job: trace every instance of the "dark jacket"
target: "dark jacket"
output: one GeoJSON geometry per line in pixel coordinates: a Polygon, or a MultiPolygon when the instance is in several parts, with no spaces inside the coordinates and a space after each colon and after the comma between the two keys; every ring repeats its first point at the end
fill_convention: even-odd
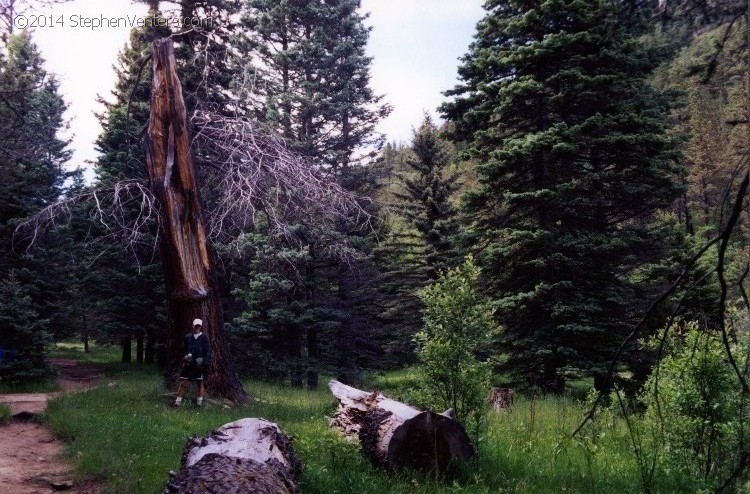
{"type": "Polygon", "coordinates": [[[183,355],[192,354],[193,361],[198,358],[203,358],[203,366],[209,366],[211,362],[211,354],[209,341],[207,336],[204,332],[197,338],[191,333],[184,338],[183,347],[183,355]]]}

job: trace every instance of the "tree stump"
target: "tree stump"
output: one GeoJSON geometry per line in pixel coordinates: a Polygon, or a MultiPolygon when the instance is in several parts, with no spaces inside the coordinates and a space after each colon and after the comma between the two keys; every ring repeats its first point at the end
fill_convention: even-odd
{"type": "Polygon", "coordinates": [[[339,428],[345,435],[359,438],[364,454],[376,464],[390,469],[396,466],[407,466],[426,472],[447,473],[454,464],[471,459],[474,451],[464,427],[452,417],[449,411],[440,414],[430,411],[422,411],[403,403],[388,398],[377,392],[366,392],[332,380],[328,387],[339,402],[339,407],[330,422],[330,426],[339,428]]]}
{"type": "Polygon", "coordinates": [[[506,388],[492,387],[488,398],[488,402],[496,412],[502,412],[506,411],[512,407],[514,403],[514,390],[511,388],[506,388]]]}
{"type": "Polygon", "coordinates": [[[282,433],[276,424],[262,419],[247,418],[226,424],[205,437],[189,439],[184,449],[180,471],[176,474],[170,473],[170,479],[162,494],[200,494],[236,494],[256,492],[261,493],[290,494],[299,492],[297,481],[301,471],[301,463],[294,454],[291,438],[282,433]]]}

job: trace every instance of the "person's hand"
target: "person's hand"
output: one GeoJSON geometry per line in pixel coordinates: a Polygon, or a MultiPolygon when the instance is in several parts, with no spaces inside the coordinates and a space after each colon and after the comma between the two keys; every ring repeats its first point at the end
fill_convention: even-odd
{"type": "Polygon", "coordinates": [[[196,359],[196,363],[198,367],[202,367],[203,365],[203,358],[200,357],[196,359]]]}
{"type": "Polygon", "coordinates": [[[192,356],[191,354],[186,354],[188,355],[185,355],[183,359],[185,362],[189,362],[191,360],[192,356]]]}

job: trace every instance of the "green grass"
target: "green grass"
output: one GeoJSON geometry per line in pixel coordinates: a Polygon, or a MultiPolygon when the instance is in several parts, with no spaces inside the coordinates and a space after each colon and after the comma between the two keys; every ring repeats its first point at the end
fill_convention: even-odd
{"type": "Polygon", "coordinates": [[[121,349],[119,346],[107,345],[100,345],[92,341],[89,345],[90,352],[85,352],[83,343],[77,342],[57,342],[50,348],[48,354],[50,358],[59,358],[74,359],[84,363],[99,364],[109,364],[120,361],[121,355],[121,349]]]}
{"type": "MultiPolygon", "coordinates": [[[[504,414],[491,413],[486,431],[480,436],[478,461],[456,479],[446,483],[439,483],[408,470],[390,474],[375,468],[360,454],[358,445],[346,441],[327,427],[325,417],[335,409],[335,402],[326,389],[311,391],[257,382],[246,382],[246,388],[255,400],[247,407],[197,409],[190,394],[181,409],[171,409],[158,373],[150,367],[111,365],[107,373],[117,384],[61,398],[49,404],[45,419],[56,432],[68,440],[67,454],[81,476],[106,479],[106,492],[119,494],[160,492],[166,482],[168,471],[177,469],[186,438],[191,435],[202,435],[228,422],[245,417],[261,417],[277,422],[285,432],[294,436],[294,448],[303,462],[302,491],[306,493],[407,493],[411,494],[456,493],[638,493],[642,491],[638,470],[623,421],[610,412],[600,414],[597,422],[574,439],[571,434],[583,416],[583,406],[569,398],[546,398],[534,401],[519,396],[514,409],[504,414]]],[[[372,385],[394,396],[407,394],[414,378],[412,370],[371,376],[372,385]]],[[[690,492],[689,479],[676,479],[664,473],[657,476],[655,492],[690,492]]]]}
{"type": "Polygon", "coordinates": [[[52,378],[43,380],[18,383],[11,383],[0,381],[0,394],[31,393],[41,393],[54,392],[60,390],[57,385],[56,378],[52,378]]]}

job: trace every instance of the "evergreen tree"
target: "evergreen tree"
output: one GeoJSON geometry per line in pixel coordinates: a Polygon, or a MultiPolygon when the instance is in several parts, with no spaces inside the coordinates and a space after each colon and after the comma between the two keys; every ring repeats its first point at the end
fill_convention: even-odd
{"type": "MultiPolygon", "coordinates": [[[[265,0],[248,0],[243,11],[244,39],[242,50],[242,76],[235,81],[242,108],[282,135],[288,146],[310,160],[311,165],[333,173],[348,190],[364,190],[373,184],[367,170],[351,166],[359,161],[354,152],[381,141],[373,132],[375,124],[388,110],[369,87],[369,67],[371,59],[364,54],[369,33],[358,10],[359,0],[273,2],[265,0]]],[[[267,242],[277,246],[278,251],[273,263],[267,255],[252,266],[261,269],[239,277],[251,280],[251,287],[267,287],[267,294],[251,288],[245,297],[251,307],[263,300],[269,328],[290,345],[289,349],[277,348],[288,359],[292,384],[300,385],[305,368],[308,386],[316,388],[318,369],[324,360],[337,368],[341,379],[350,380],[356,373],[358,351],[355,347],[368,327],[365,304],[373,285],[362,281],[366,273],[372,273],[372,265],[366,260],[342,267],[336,255],[312,240],[313,235],[305,224],[294,227],[294,240],[267,238],[267,242]],[[333,354],[323,355],[323,347],[333,348],[333,354]],[[283,297],[273,296],[278,290],[272,287],[283,288],[283,297]]],[[[370,242],[356,227],[352,229],[342,221],[337,235],[366,256],[370,242]]]]}
{"type": "Polygon", "coordinates": [[[604,386],[604,372],[617,346],[625,337],[637,297],[628,276],[634,268],[658,252],[661,242],[648,231],[649,218],[659,209],[670,205],[680,190],[673,184],[675,145],[665,134],[665,107],[645,80],[657,60],[625,28],[618,2],[492,0],[486,4],[487,16],[479,23],[476,38],[458,71],[463,82],[447,94],[457,97],[442,108],[456,126],[457,133],[471,141],[471,153],[481,161],[478,170],[481,186],[467,198],[467,212],[473,219],[471,239],[480,251],[484,285],[496,303],[499,321],[504,327],[503,345],[508,352],[507,367],[527,383],[552,392],[563,392],[566,376],[593,374],[597,388],[604,386]]]}
{"type": "MultiPolygon", "coordinates": [[[[132,238],[113,238],[119,245],[101,252],[90,252],[91,260],[94,270],[88,274],[86,283],[97,287],[95,312],[87,316],[98,320],[98,338],[122,345],[122,361],[131,362],[131,339],[136,339],[136,361],[154,362],[157,339],[161,339],[164,326],[164,311],[165,301],[161,265],[154,256],[156,225],[153,221],[143,227],[149,228],[140,235],[140,241],[133,245],[132,238]]],[[[100,99],[105,106],[105,113],[99,116],[103,129],[97,141],[97,148],[101,154],[96,162],[97,186],[109,187],[126,180],[137,181],[147,188],[149,179],[146,169],[139,132],[148,122],[150,103],[152,71],[146,59],[151,52],[152,40],[170,35],[169,29],[154,22],[146,22],[144,27],[132,30],[129,43],[120,53],[115,70],[117,77],[112,102],[100,99]]],[[[124,194],[120,204],[104,203],[105,208],[122,208],[121,215],[127,224],[136,224],[136,218],[143,214],[141,199],[138,195],[130,196],[124,194]]],[[[99,235],[106,236],[106,232],[100,230],[99,235]]],[[[160,15],[152,10],[150,16],[160,15]]]]}
{"type": "MultiPolygon", "coordinates": [[[[0,174],[4,178],[0,183],[0,279],[4,279],[8,297],[22,305],[18,307],[19,317],[33,314],[41,320],[55,319],[55,330],[62,329],[68,268],[66,253],[59,248],[57,240],[47,231],[31,232],[38,249],[27,253],[28,242],[13,233],[20,222],[57,199],[63,191],[64,180],[70,175],[64,168],[71,154],[66,148],[69,142],[58,135],[66,126],[63,116],[66,106],[58,92],[58,81],[44,70],[44,62],[28,32],[7,36],[6,51],[0,55],[0,161],[0,174]]],[[[43,347],[49,336],[40,325],[28,324],[28,319],[18,319],[2,344],[24,358],[21,366],[5,369],[9,373],[19,372],[18,377],[33,377],[50,371],[43,358],[43,347]],[[40,331],[38,338],[25,334],[36,329],[40,331]]]]}
{"type": "Polygon", "coordinates": [[[380,317],[386,325],[383,329],[391,341],[388,346],[399,354],[401,359],[408,359],[414,334],[420,329],[422,321],[422,304],[419,297],[419,291],[438,278],[440,273],[455,267],[458,258],[456,244],[459,227],[458,211],[451,200],[458,187],[458,174],[448,170],[453,155],[449,143],[440,138],[437,127],[427,115],[420,127],[414,131],[411,145],[404,159],[404,170],[398,174],[397,188],[394,195],[397,217],[390,220],[390,229],[379,249],[379,260],[382,272],[379,287],[382,307],[380,317]]]}
{"type": "Polygon", "coordinates": [[[12,270],[0,283],[0,324],[3,328],[0,338],[0,348],[3,354],[0,360],[0,379],[7,382],[16,383],[42,378],[53,373],[53,369],[45,358],[45,346],[52,342],[51,334],[47,330],[49,321],[41,318],[34,308],[31,299],[16,278],[15,274],[12,270]]]}
{"type": "Polygon", "coordinates": [[[402,176],[404,193],[395,194],[402,202],[402,214],[418,233],[425,247],[425,259],[426,275],[429,280],[437,279],[439,272],[455,267],[457,255],[455,242],[459,227],[458,211],[451,201],[452,196],[457,189],[458,174],[448,171],[451,159],[449,145],[439,137],[439,130],[430,117],[426,116],[419,129],[414,132],[411,147],[414,156],[405,162],[412,174],[402,176]]]}
{"type": "Polygon", "coordinates": [[[288,141],[292,148],[335,169],[348,166],[356,160],[353,154],[355,150],[381,143],[381,138],[374,133],[375,124],[391,110],[369,87],[371,58],[364,54],[370,30],[364,24],[365,16],[359,13],[360,0],[338,0],[327,2],[300,0],[279,2],[271,0],[247,0],[243,14],[243,22],[246,29],[245,50],[252,64],[244,66],[244,78],[236,82],[246,90],[246,103],[261,121],[266,122],[288,141]]]}

